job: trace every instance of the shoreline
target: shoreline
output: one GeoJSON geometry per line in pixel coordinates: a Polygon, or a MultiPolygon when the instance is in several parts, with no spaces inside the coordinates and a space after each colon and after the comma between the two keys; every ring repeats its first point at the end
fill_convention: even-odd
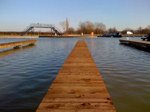
{"type": "Polygon", "coordinates": [[[86,36],[74,35],[70,35],[56,36],[14,36],[10,35],[12,36],[0,36],[1,39],[10,38],[97,38],[97,36],[85,35],[86,36]]]}
{"type": "MultiPolygon", "coordinates": [[[[0,38],[5,38],[3,39],[8,38],[99,38],[97,37],[101,35],[93,35],[93,36],[89,34],[81,35],[77,35],[69,34],[71,35],[67,34],[69,35],[63,35],[59,36],[53,35],[29,35],[25,36],[13,35],[0,35],[0,38]]],[[[123,34],[122,37],[144,37],[147,35],[137,34],[129,35],[123,34]]]]}
{"type": "Polygon", "coordinates": [[[0,36],[1,39],[10,38],[39,38],[39,36],[0,36]]]}

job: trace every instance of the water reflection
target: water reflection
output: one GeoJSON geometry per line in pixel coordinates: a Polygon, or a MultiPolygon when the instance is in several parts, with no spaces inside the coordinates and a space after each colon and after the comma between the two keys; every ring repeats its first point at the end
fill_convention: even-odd
{"type": "Polygon", "coordinates": [[[94,56],[95,53],[94,52],[94,41],[92,37],[91,40],[91,52],[94,56]]]}
{"type": "MultiPolygon", "coordinates": [[[[98,67],[106,85],[114,104],[118,112],[149,112],[150,108],[150,89],[148,89],[148,88],[150,84],[150,68],[149,70],[150,64],[150,59],[149,61],[150,54],[149,52],[141,51],[143,50],[138,50],[128,46],[124,46],[119,44],[119,39],[113,38],[115,39],[105,38],[100,38],[96,40],[94,40],[94,49],[95,53],[93,56],[97,66],[98,67]]],[[[88,44],[89,48],[91,48],[91,44],[88,44]]]]}

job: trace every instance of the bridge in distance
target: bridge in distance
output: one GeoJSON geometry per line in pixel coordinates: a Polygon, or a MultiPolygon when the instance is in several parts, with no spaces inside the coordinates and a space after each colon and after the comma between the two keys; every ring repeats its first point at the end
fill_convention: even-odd
{"type": "Polygon", "coordinates": [[[49,24],[42,24],[36,23],[38,24],[31,24],[30,27],[29,25],[25,31],[22,31],[24,32],[20,35],[23,36],[34,29],[35,28],[47,28],[52,30],[50,31],[52,31],[56,34],[60,36],[63,34],[58,30],[59,29],[54,26],[55,25],[49,24]]]}

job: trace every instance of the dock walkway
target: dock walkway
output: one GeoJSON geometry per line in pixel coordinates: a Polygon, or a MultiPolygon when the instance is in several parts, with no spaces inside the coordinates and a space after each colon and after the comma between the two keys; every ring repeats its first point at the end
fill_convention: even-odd
{"type": "Polygon", "coordinates": [[[2,49],[14,47],[18,47],[23,45],[27,45],[36,43],[38,41],[34,40],[28,40],[24,41],[15,42],[5,43],[1,43],[0,45],[0,49],[2,49]]]}
{"type": "Polygon", "coordinates": [[[145,41],[133,40],[120,40],[120,43],[126,45],[136,47],[141,49],[148,50],[150,51],[150,42],[149,41],[145,41]]]}
{"type": "Polygon", "coordinates": [[[116,111],[105,85],[103,80],[95,63],[90,53],[86,44],[84,40],[79,40],[68,57],[61,69],[56,78],[49,89],[47,93],[40,104],[37,110],[37,112],[116,112],[116,111]]]}

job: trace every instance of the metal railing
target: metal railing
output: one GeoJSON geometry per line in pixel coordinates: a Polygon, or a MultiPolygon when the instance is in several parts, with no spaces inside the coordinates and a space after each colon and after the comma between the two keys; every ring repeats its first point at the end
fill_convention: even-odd
{"type": "Polygon", "coordinates": [[[29,25],[24,31],[21,36],[23,36],[34,28],[49,28],[53,30],[57,35],[61,35],[63,34],[59,31],[61,30],[57,30],[59,29],[54,26],[55,25],[49,24],[42,24],[38,23],[34,23],[30,25],[29,25]]]}

